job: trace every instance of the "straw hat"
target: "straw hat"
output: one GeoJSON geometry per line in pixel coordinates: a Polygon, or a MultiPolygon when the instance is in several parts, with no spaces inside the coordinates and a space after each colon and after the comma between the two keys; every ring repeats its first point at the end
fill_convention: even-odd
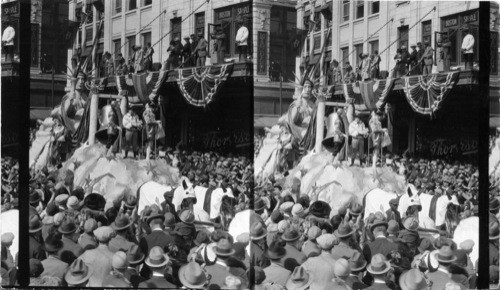
{"type": "Polygon", "coordinates": [[[186,287],[194,289],[204,289],[204,285],[206,284],[207,278],[200,265],[193,261],[192,261],[187,264],[183,265],[179,270],[178,275],[180,282],[186,287]]]}
{"type": "Polygon", "coordinates": [[[372,257],[372,259],[370,265],[368,265],[367,270],[370,273],[376,275],[387,273],[391,268],[390,262],[388,262],[382,254],[377,254],[372,257]]]}
{"type": "Polygon", "coordinates": [[[156,246],[151,249],[147,258],[146,259],[145,264],[150,267],[153,268],[157,268],[162,267],[168,264],[169,260],[169,258],[167,254],[165,254],[162,248],[158,246],[156,246]]]}
{"type": "Polygon", "coordinates": [[[286,283],[286,289],[291,290],[301,290],[306,289],[310,286],[313,281],[313,280],[307,271],[301,266],[297,266],[289,278],[286,283]]]}
{"type": "Polygon", "coordinates": [[[82,260],[78,258],[71,265],[66,273],[64,279],[65,277],[66,282],[71,285],[78,285],[83,283],[87,281],[90,277],[92,275],[93,269],[85,264],[82,260]]]}

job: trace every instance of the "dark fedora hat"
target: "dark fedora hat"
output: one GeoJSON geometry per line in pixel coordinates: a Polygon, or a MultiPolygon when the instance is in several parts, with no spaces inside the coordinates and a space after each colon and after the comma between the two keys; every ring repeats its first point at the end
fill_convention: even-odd
{"type": "Polygon", "coordinates": [[[43,247],[44,250],[51,253],[59,251],[63,246],[63,242],[62,242],[60,234],[56,233],[52,233],[45,239],[43,247]]]}
{"type": "Polygon", "coordinates": [[[263,210],[266,206],[266,204],[264,200],[261,198],[259,197],[255,199],[254,204],[254,210],[257,211],[263,210]]]}
{"type": "Polygon", "coordinates": [[[281,238],[282,238],[283,241],[290,242],[294,241],[300,238],[300,235],[297,230],[291,228],[287,228],[289,229],[286,229],[281,238]]]}
{"type": "Polygon", "coordinates": [[[444,247],[443,245],[435,255],[436,260],[441,263],[450,263],[455,262],[457,258],[454,254],[453,251],[450,246],[446,245],[444,247]]]}
{"type": "Polygon", "coordinates": [[[330,214],[331,210],[331,208],[329,204],[323,201],[319,201],[319,200],[314,202],[310,205],[309,212],[309,213],[317,217],[326,218],[328,218],[330,214]]]}
{"type": "Polygon", "coordinates": [[[339,226],[337,230],[335,230],[334,235],[338,238],[343,238],[351,236],[355,231],[355,230],[351,228],[350,224],[345,222],[342,222],[339,226]]]}
{"type": "Polygon", "coordinates": [[[106,202],[105,198],[101,195],[97,193],[91,193],[84,198],[84,206],[92,210],[100,211],[104,210],[104,205],[105,207],[106,202]]]}
{"type": "Polygon", "coordinates": [[[42,228],[42,224],[38,215],[31,215],[29,221],[29,233],[35,233],[41,230],[42,228]]]}
{"type": "Polygon", "coordinates": [[[286,250],[280,242],[276,241],[274,241],[274,243],[273,241],[267,250],[266,250],[265,254],[269,259],[274,260],[280,259],[286,255],[286,250]]]}
{"type": "Polygon", "coordinates": [[[214,248],[214,253],[215,251],[216,255],[225,257],[232,256],[235,252],[234,248],[233,250],[232,242],[229,240],[224,238],[224,239],[219,240],[214,248]]]}
{"type": "Polygon", "coordinates": [[[136,265],[142,263],[145,257],[145,254],[143,253],[138,245],[134,244],[135,245],[132,245],[127,253],[127,258],[130,265],[136,265]]]}
{"type": "Polygon", "coordinates": [[[165,216],[160,212],[153,212],[146,218],[146,222],[149,224],[151,220],[156,219],[162,219],[163,222],[165,220],[165,216]]]}
{"type": "Polygon", "coordinates": [[[60,232],[62,234],[71,234],[75,232],[76,232],[77,228],[76,224],[73,219],[69,218],[65,220],[64,220],[60,226],[59,225],[58,232],[60,232]]]}
{"type": "Polygon", "coordinates": [[[121,214],[117,216],[114,221],[111,225],[112,228],[117,231],[129,228],[132,224],[133,223],[128,216],[129,215],[123,214],[121,214]]]}

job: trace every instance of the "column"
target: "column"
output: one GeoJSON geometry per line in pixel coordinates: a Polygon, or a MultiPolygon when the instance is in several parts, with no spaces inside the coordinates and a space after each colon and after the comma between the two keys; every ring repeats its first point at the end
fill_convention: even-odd
{"type": "Polygon", "coordinates": [[[94,145],[95,143],[95,134],[97,130],[98,110],[98,104],[99,96],[96,89],[92,89],[91,103],[90,114],[89,135],[89,145],[94,145]]]}
{"type": "Polygon", "coordinates": [[[325,106],[325,101],[324,97],[318,97],[316,121],[316,130],[315,149],[315,153],[317,154],[321,152],[322,148],[322,141],[324,137],[324,128],[325,106]]]}

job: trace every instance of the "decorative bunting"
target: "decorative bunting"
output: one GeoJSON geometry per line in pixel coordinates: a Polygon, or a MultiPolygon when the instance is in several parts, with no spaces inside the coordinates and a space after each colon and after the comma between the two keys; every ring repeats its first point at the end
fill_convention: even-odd
{"type": "Polygon", "coordinates": [[[414,111],[424,115],[428,115],[432,116],[435,112],[441,108],[443,103],[447,96],[458,80],[460,71],[447,73],[431,75],[432,76],[413,76],[404,78],[404,90],[406,98],[408,102],[414,111]]]}
{"type": "Polygon", "coordinates": [[[210,103],[217,92],[222,86],[232,72],[233,64],[228,64],[220,66],[212,66],[200,68],[180,69],[178,71],[179,76],[177,82],[181,92],[187,102],[195,106],[204,107],[210,103]]]}
{"type": "Polygon", "coordinates": [[[142,103],[147,103],[150,101],[149,96],[153,90],[157,83],[159,79],[160,72],[149,72],[151,73],[132,74],[132,79],[134,88],[137,95],[142,103]]]}
{"type": "Polygon", "coordinates": [[[392,89],[394,85],[394,78],[389,78],[387,79],[382,79],[373,81],[351,83],[347,84],[343,84],[343,89],[344,97],[348,100],[354,100],[354,104],[357,111],[370,111],[384,106],[386,102],[386,98],[392,89]]]}

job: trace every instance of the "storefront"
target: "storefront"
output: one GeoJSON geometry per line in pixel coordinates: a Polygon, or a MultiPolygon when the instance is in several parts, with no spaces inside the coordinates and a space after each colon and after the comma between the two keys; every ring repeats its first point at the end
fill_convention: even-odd
{"type": "Polygon", "coordinates": [[[447,33],[450,41],[451,41],[451,66],[457,66],[465,63],[461,49],[462,41],[466,34],[465,34],[463,30],[467,25],[475,40],[474,49],[474,62],[478,62],[480,49],[479,32],[479,10],[475,9],[461,13],[448,16],[441,18],[441,33],[447,33]]]}
{"type": "MultiPolygon", "coordinates": [[[[247,2],[242,4],[223,7],[214,11],[214,24],[217,25],[222,26],[223,33],[225,34],[224,45],[226,58],[231,58],[238,57],[238,52],[235,39],[240,24],[242,21],[249,31],[248,44],[248,54],[251,55],[252,41],[252,14],[251,2],[247,2]]],[[[209,26],[209,35],[214,31],[214,26],[209,26]]],[[[209,40],[211,40],[210,35],[209,36],[209,40]]]]}

